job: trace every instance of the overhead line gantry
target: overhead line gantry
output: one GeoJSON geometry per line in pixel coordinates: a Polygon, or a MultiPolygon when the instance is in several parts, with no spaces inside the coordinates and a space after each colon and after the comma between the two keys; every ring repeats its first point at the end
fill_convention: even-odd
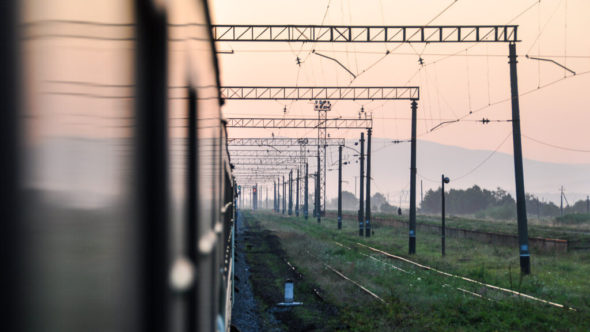
{"type": "MultiPolygon", "coordinates": [[[[317,138],[276,138],[228,138],[228,144],[230,148],[234,147],[245,146],[257,146],[261,147],[266,146],[271,146],[275,147],[280,146],[296,146],[305,145],[314,146],[318,144],[317,138]]],[[[326,138],[325,144],[329,146],[336,146],[345,145],[345,139],[341,138],[326,138]]]]}
{"type": "Polygon", "coordinates": [[[325,43],[472,43],[517,42],[517,25],[454,25],[422,26],[363,26],[341,25],[231,25],[220,24],[212,26],[213,37],[215,41],[240,42],[302,42],[325,43]]]}
{"type": "MultiPolygon", "coordinates": [[[[521,272],[525,274],[530,274],[530,253],[528,243],[528,234],[520,126],[520,118],[517,77],[517,67],[516,42],[519,42],[517,33],[518,25],[462,25],[390,26],[314,25],[220,25],[212,25],[212,33],[214,41],[251,42],[294,42],[327,43],[509,43],[509,61],[511,90],[513,138],[519,247],[521,272]]],[[[410,211],[409,254],[415,254],[416,206],[416,119],[417,104],[416,99],[412,99],[412,121],[410,195],[410,211]]],[[[366,222],[368,227],[370,216],[367,216],[366,222]]]]}
{"type": "Polygon", "coordinates": [[[375,86],[348,87],[324,86],[222,86],[220,90],[222,98],[228,100],[349,100],[353,101],[364,100],[376,101],[377,100],[419,100],[419,87],[375,86]]]}
{"type": "Polygon", "coordinates": [[[293,129],[311,129],[315,128],[338,129],[365,129],[372,128],[372,119],[370,118],[365,119],[345,118],[335,118],[323,120],[315,118],[227,118],[227,128],[270,128],[293,129]]]}
{"type": "Polygon", "coordinates": [[[317,154],[309,154],[307,153],[303,154],[298,150],[237,150],[230,150],[230,157],[233,164],[234,158],[246,157],[250,157],[252,158],[256,157],[265,158],[298,158],[317,157],[317,154]]]}
{"type": "Polygon", "coordinates": [[[240,165],[245,166],[268,165],[281,165],[279,166],[286,165],[291,166],[296,165],[300,163],[302,159],[306,160],[306,158],[300,157],[291,157],[287,156],[283,157],[277,156],[279,157],[250,157],[232,158],[230,162],[236,166],[240,165]]]}

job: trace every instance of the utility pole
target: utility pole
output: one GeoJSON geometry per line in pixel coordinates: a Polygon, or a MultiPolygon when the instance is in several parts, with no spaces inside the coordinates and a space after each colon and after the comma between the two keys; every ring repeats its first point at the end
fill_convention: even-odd
{"type": "Polygon", "coordinates": [[[253,199],[252,204],[253,202],[253,210],[257,210],[258,206],[258,191],[257,184],[255,184],[253,188],[253,194],[252,192],[253,199]]]}
{"type": "Polygon", "coordinates": [[[337,224],[339,231],[342,227],[342,155],[343,145],[339,146],[339,157],[338,178],[338,207],[337,224]]]}
{"type": "Polygon", "coordinates": [[[278,213],[282,213],[282,207],[281,209],[282,201],[282,186],[281,177],[279,176],[277,184],[278,194],[277,211],[278,213]]]}
{"type": "Polygon", "coordinates": [[[359,196],[359,208],[358,212],[359,230],[359,235],[362,237],[364,234],[364,216],[363,218],[364,213],[363,209],[364,197],[363,193],[364,193],[364,153],[364,134],[362,131],[360,141],[360,163],[359,196]]]}
{"type": "Polygon", "coordinates": [[[298,166],[296,176],[296,188],[295,193],[296,191],[296,196],[295,213],[296,217],[299,217],[299,208],[300,184],[300,170],[298,166]]]}
{"type": "Polygon", "coordinates": [[[563,186],[561,186],[560,191],[560,216],[563,216],[563,195],[564,197],[563,190],[563,186]]]}
{"type": "Polygon", "coordinates": [[[288,214],[290,217],[293,213],[293,209],[292,190],[292,175],[293,171],[291,170],[289,173],[288,192],[289,190],[288,197],[289,195],[288,210],[288,214]]]}
{"type": "Polygon", "coordinates": [[[305,174],[304,193],[304,217],[306,221],[308,218],[308,195],[309,197],[308,188],[308,180],[309,176],[308,171],[308,164],[306,161],[305,166],[305,174]]]}
{"type": "Polygon", "coordinates": [[[517,217],[521,273],[526,275],[530,273],[530,255],[528,243],[528,232],[525,195],[524,182],[524,176],[522,156],[519,105],[519,99],[517,77],[517,63],[516,46],[514,42],[509,43],[509,57],[510,71],[512,110],[513,143],[514,149],[515,176],[516,186],[517,217]]]}
{"type": "Polygon", "coordinates": [[[416,164],[416,137],[417,115],[417,103],[414,99],[411,104],[412,114],[411,137],[411,157],[410,192],[410,200],[409,223],[409,254],[416,254],[416,171],[417,173],[416,164]]]}
{"type": "Polygon", "coordinates": [[[321,201],[320,175],[321,171],[319,167],[320,167],[320,158],[318,154],[318,168],[316,172],[316,178],[315,199],[315,214],[317,218],[317,222],[320,223],[321,221],[321,209],[320,204],[321,206],[320,199],[321,201]]]}
{"type": "Polygon", "coordinates": [[[423,204],[423,181],[422,179],[420,185],[421,183],[421,208],[423,204]]]}
{"type": "Polygon", "coordinates": [[[284,215],[287,209],[287,184],[285,181],[285,177],[283,174],[283,213],[284,215]]]}
{"type": "Polygon", "coordinates": [[[277,196],[276,181],[273,181],[273,211],[276,212],[277,212],[276,204],[277,200],[277,196]]]}
{"type": "Polygon", "coordinates": [[[445,191],[444,187],[445,183],[449,183],[450,179],[442,174],[442,191],[441,189],[442,203],[441,207],[442,215],[442,226],[441,231],[442,229],[441,238],[441,250],[442,256],[445,256],[445,240],[446,234],[445,236],[446,231],[445,226],[445,191]]]}
{"type": "Polygon", "coordinates": [[[265,185],[266,196],[265,203],[265,209],[268,209],[269,207],[268,191],[268,185],[265,185]]]}
{"type": "Polygon", "coordinates": [[[371,237],[371,225],[370,221],[371,217],[371,185],[370,187],[371,181],[371,143],[372,129],[368,127],[367,134],[367,153],[366,162],[367,166],[366,179],[366,202],[365,225],[365,237],[371,237]]]}
{"type": "Polygon", "coordinates": [[[587,196],[587,202],[586,200],[587,206],[587,214],[590,214],[590,196],[587,196]]]}

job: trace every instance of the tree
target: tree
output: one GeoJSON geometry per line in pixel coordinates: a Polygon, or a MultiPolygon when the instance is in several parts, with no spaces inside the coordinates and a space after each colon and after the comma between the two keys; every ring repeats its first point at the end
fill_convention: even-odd
{"type": "Polygon", "coordinates": [[[441,213],[441,188],[439,187],[435,192],[431,188],[427,191],[420,208],[422,212],[431,213],[441,213]]]}
{"type": "Polygon", "coordinates": [[[359,202],[358,198],[355,197],[353,193],[346,191],[342,191],[342,206],[343,210],[348,210],[357,211],[359,207],[359,202]]]}
{"type": "Polygon", "coordinates": [[[374,211],[379,211],[381,206],[386,203],[387,203],[387,201],[386,197],[382,194],[378,192],[371,197],[371,210],[374,211]]]}
{"type": "Polygon", "coordinates": [[[380,211],[383,213],[392,214],[396,214],[397,212],[397,207],[389,204],[387,201],[380,206],[380,211]]]}
{"type": "MultiPolygon", "coordinates": [[[[353,193],[346,191],[342,191],[342,209],[344,210],[348,210],[357,211],[359,207],[359,200],[355,197],[353,193]]],[[[328,208],[336,210],[338,206],[338,197],[331,199],[328,204],[328,208]]],[[[311,199],[310,202],[312,202],[311,199]]]]}

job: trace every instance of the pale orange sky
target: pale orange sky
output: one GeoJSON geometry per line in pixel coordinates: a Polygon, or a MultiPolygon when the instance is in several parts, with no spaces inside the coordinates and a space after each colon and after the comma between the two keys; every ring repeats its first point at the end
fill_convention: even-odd
{"type": "MultiPolygon", "coordinates": [[[[240,43],[218,43],[218,50],[235,50],[235,55],[219,55],[223,85],[348,85],[352,77],[334,62],[309,53],[312,49],[338,59],[359,77],[351,85],[418,85],[421,89],[418,118],[419,139],[474,149],[494,150],[512,129],[510,123],[493,123],[485,125],[475,122],[456,123],[428,132],[443,119],[450,120],[507,98],[510,90],[507,44],[442,44],[437,45],[361,44],[240,43]],[[385,51],[395,49],[391,54],[369,70],[362,72],[381,57],[385,51]],[[424,68],[417,63],[420,53],[425,62],[424,68]],[[296,66],[296,56],[304,60],[302,67],[296,66]],[[457,53],[461,55],[445,58],[442,54],[457,53]]],[[[590,29],[590,1],[582,0],[475,1],[459,0],[430,25],[491,24],[518,24],[521,42],[516,46],[519,57],[518,73],[520,93],[532,91],[520,99],[522,131],[524,135],[552,144],[577,149],[590,150],[590,92],[590,39],[587,34],[590,29]],[[553,64],[525,59],[524,54],[548,57],[566,65],[579,74],[575,77],[553,64]],[[532,7],[514,21],[510,21],[532,5],[532,7]],[[545,87],[535,92],[539,85],[545,87]]],[[[330,5],[323,24],[360,25],[425,25],[453,1],[323,0],[287,1],[265,0],[246,1],[234,0],[212,0],[214,24],[321,24],[328,2],[330,5]]],[[[410,106],[408,101],[384,102],[337,102],[332,111],[332,116],[357,117],[361,106],[373,113],[375,137],[409,139],[410,127],[410,106]]],[[[258,116],[281,117],[287,105],[287,115],[295,117],[314,116],[311,102],[262,102],[228,101],[224,109],[225,117],[258,116]]],[[[524,158],[563,163],[590,163],[590,153],[571,152],[552,148],[523,138],[524,158]]],[[[474,120],[485,118],[502,120],[511,118],[511,103],[503,102],[484,109],[467,118],[474,120]]],[[[270,136],[272,131],[256,130],[230,130],[230,136],[270,136]]],[[[287,136],[315,135],[314,131],[275,130],[273,134],[287,136]]],[[[358,137],[358,131],[332,131],[334,137],[358,137]]],[[[511,140],[507,140],[498,151],[512,153],[511,140]]]]}

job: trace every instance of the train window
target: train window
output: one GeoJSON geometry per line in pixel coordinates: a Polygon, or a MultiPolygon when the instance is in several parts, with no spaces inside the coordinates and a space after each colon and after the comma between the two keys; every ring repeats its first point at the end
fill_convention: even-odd
{"type": "Polygon", "coordinates": [[[32,331],[139,330],[139,269],[141,263],[136,254],[139,242],[137,223],[137,193],[134,189],[137,154],[134,143],[137,136],[135,117],[135,27],[134,10],[130,1],[68,2],[68,6],[57,5],[56,1],[31,1],[23,1],[21,35],[23,95],[25,99],[18,125],[23,129],[23,175],[21,183],[24,229],[26,301],[25,328],[32,331]]]}

